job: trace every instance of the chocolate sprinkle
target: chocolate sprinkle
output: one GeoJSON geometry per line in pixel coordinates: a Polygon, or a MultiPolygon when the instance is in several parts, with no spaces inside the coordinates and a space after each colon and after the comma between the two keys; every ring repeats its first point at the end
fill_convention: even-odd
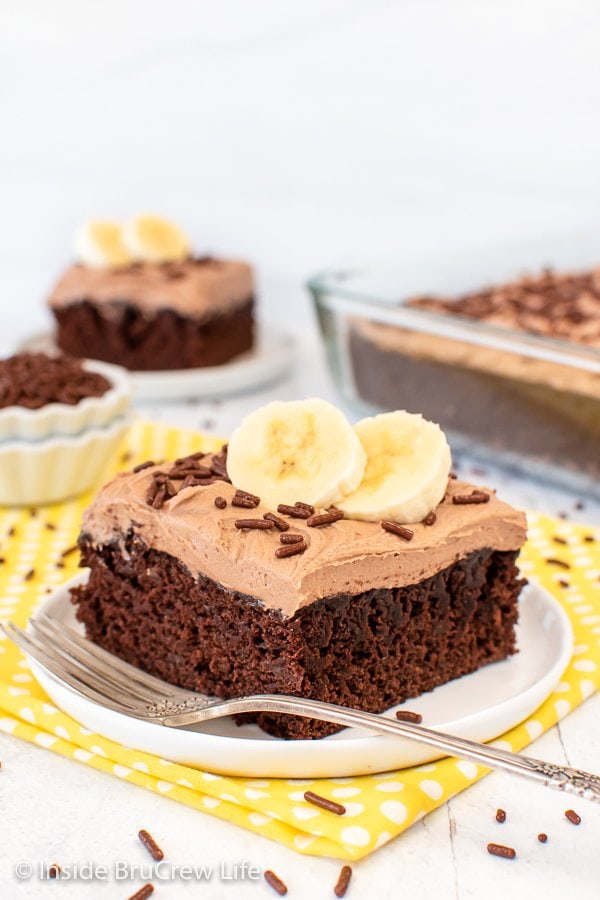
{"type": "Polygon", "coordinates": [[[76,544],[69,547],[63,551],[60,554],[63,559],[75,552],[79,549],[77,544],[76,544]]]}
{"type": "Polygon", "coordinates": [[[214,500],[214,504],[216,508],[223,510],[227,507],[227,503],[226,499],[221,496],[217,496],[214,500]]]}
{"type": "Polygon", "coordinates": [[[392,533],[408,541],[412,540],[414,533],[413,531],[397,523],[388,520],[384,520],[380,523],[383,530],[387,532],[392,533]]]}
{"type": "Polygon", "coordinates": [[[290,528],[289,523],[273,513],[268,512],[263,515],[263,518],[267,520],[272,521],[276,529],[283,532],[287,531],[290,528]]]}
{"type": "Polygon", "coordinates": [[[422,715],[416,712],[408,710],[399,710],[395,713],[397,720],[411,723],[420,724],[422,721],[422,715]]]}
{"type": "Polygon", "coordinates": [[[558,583],[561,587],[565,588],[569,588],[571,583],[566,580],[561,578],[562,579],[558,579],[558,583]]]}
{"type": "Polygon", "coordinates": [[[303,552],[307,549],[307,545],[304,540],[304,541],[279,547],[275,552],[275,556],[278,558],[286,558],[303,552]]]}
{"type": "Polygon", "coordinates": [[[546,563],[557,566],[564,569],[569,570],[571,566],[566,562],[556,558],[546,558],[546,563]]]}
{"type": "Polygon", "coordinates": [[[320,527],[331,524],[344,518],[344,512],[337,510],[332,510],[322,514],[312,515],[305,521],[308,527],[320,527]]]}
{"type": "Polygon", "coordinates": [[[304,519],[308,519],[313,514],[306,508],[298,505],[292,506],[285,504],[279,504],[277,507],[277,512],[291,517],[304,519]]]}
{"type": "Polygon", "coordinates": [[[493,843],[488,843],[487,848],[488,852],[492,855],[507,859],[514,859],[516,856],[516,851],[510,847],[493,843]]]}
{"type": "Polygon", "coordinates": [[[434,512],[430,512],[422,521],[423,525],[430,526],[436,523],[437,517],[434,512]]]}
{"type": "Polygon", "coordinates": [[[567,819],[574,825],[579,825],[581,822],[581,818],[578,813],[571,809],[567,809],[564,814],[567,819]]]}
{"type": "Polygon", "coordinates": [[[554,542],[563,545],[568,545],[568,541],[565,539],[559,536],[553,536],[553,538],[552,538],[554,542]]]}
{"type": "Polygon", "coordinates": [[[143,829],[138,832],[138,836],[141,842],[148,851],[154,860],[159,861],[164,858],[164,854],[162,850],[148,831],[143,829]]]}
{"type": "Polygon", "coordinates": [[[503,824],[506,820],[506,812],[502,808],[498,808],[495,817],[497,822],[503,824]]]}
{"type": "Polygon", "coordinates": [[[349,865],[345,865],[341,868],[337,883],[334,888],[334,894],[339,898],[344,897],[348,888],[352,874],[352,869],[349,865]]]}
{"type": "Polygon", "coordinates": [[[321,796],[311,791],[303,792],[305,801],[335,814],[340,816],[346,814],[346,809],[343,805],[329,799],[321,796]]]}
{"type": "Polygon", "coordinates": [[[52,863],[48,868],[48,878],[54,879],[58,877],[62,871],[60,866],[56,863],[52,863]]]}
{"type": "Polygon", "coordinates": [[[135,893],[128,898],[128,900],[145,900],[153,894],[154,890],[153,884],[147,883],[135,893]]]}
{"type": "Polygon", "coordinates": [[[295,544],[304,541],[304,537],[302,535],[293,533],[282,533],[279,538],[281,544],[295,544]]]}
{"type": "Polygon", "coordinates": [[[133,473],[137,473],[155,465],[154,461],[148,459],[148,461],[141,463],[137,465],[132,469],[133,473]]]}
{"type": "Polygon", "coordinates": [[[287,887],[275,873],[270,870],[264,870],[263,876],[266,882],[281,896],[287,894],[287,887]]]}
{"type": "Polygon", "coordinates": [[[467,495],[454,495],[452,498],[452,503],[456,505],[460,505],[481,504],[489,502],[490,496],[489,494],[479,490],[475,490],[467,495]]]}
{"type": "Polygon", "coordinates": [[[237,529],[250,530],[268,530],[273,528],[274,526],[271,521],[263,519],[236,519],[234,524],[237,529]]]}
{"type": "Polygon", "coordinates": [[[539,833],[537,836],[538,841],[542,843],[546,843],[548,839],[548,835],[545,833],[539,833]]]}
{"type": "Polygon", "coordinates": [[[24,580],[27,581],[32,580],[35,575],[35,570],[36,569],[32,568],[24,575],[24,580]]]}

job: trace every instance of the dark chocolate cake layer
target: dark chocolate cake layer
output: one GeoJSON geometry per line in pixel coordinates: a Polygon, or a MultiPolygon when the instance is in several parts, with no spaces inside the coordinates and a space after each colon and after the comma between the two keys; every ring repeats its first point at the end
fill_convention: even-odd
{"type": "MultiPolygon", "coordinates": [[[[518,595],[522,585],[515,563],[517,551],[478,550],[419,583],[393,589],[373,589],[354,595],[340,593],[302,607],[290,618],[251,597],[231,591],[203,576],[194,577],[182,563],[166,553],[150,549],[139,538],[129,534],[124,541],[96,548],[83,535],[80,542],[84,564],[91,567],[89,583],[73,590],[73,602],[91,640],[125,660],[165,680],[190,689],[227,698],[250,693],[289,693],[377,712],[514,653],[518,595]]],[[[259,714],[247,716],[271,734],[288,739],[319,738],[339,730],[338,726],[295,717],[259,714]]]]}
{"type": "Polygon", "coordinates": [[[57,322],[57,342],[62,352],[122,365],[131,370],[171,370],[213,366],[225,363],[253,347],[253,297],[242,305],[218,311],[201,319],[185,316],[172,309],[160,309],[151,314],[125,301],[99,305],[85,299],[67,305],[55,307],[53,311],[57,322]]]}

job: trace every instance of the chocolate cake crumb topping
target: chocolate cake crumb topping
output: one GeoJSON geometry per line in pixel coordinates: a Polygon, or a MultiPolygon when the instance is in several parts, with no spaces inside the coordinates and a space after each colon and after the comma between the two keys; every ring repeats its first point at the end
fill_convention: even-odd
{"type": "Polygon", "coordinates": [[[337,883],[334,888],[334,894],[339,898],[345,897],[352,875],[352,867],[345,865],[341,868],[337,883]]]}
{"type": "Polygon", "coordinates": [[[541,274],[524,278],[452,299],[431,296],[415,298],[409,302],[409,306],[481,320],[504,327],[515,328],[538,335],[577,341],[592,346],[600,346],[600,268],[581,273],[556,273],[551,270],[544,270],[541,274]]]}
{"type": "Polygon", "coordinates": [[[409,542],[414,536],[414,532],[411,530],[398,523],[387,520],[383,520],[381,523],[381,527],[388,532],[396,535],[409,542]]]}
{"type": "Polygon", "coordinates": [[[335,814],[340,816],[346,814],[346,809],[343,805],[310,791],[304,791],[304,797],[305,801],[335,814]]]}
{"type": "Polygon", "coordinates": [[[75,405],[87,397],[101,397],[111,389],[111,384],[102,374],[84,369],[82,360],[72,357],[64,356],[52,357],[42,353],[21,353],[0,361],[0,408],[18,406],[30,409],[38,409],[52,403],[75,405]]]}

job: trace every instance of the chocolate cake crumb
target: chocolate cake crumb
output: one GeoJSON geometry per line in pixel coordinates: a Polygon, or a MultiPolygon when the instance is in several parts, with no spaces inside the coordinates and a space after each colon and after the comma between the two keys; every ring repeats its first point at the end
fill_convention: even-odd
{"type": "Polygon", "coordinates": [[[304,540],[298,542],[279,547],[275,552],[275,557],[280,558],[285,558],[305,552],[307,548],[307,545],[304,540]]]}
{"type": "Polygon", "coordinates": [[[399,710],[395,713],[397,720],[417,724],[422,724],[422,715],[416,712],[408,710],[399,710]]]}
{"type": "Polygon", "coordinates": [[[396,535],[407,541],[411,541],[414,536],[414,532],[412,530],[392,521],[384,520],[380,523],[383,530],[396,535]]]}
{"type": "Polygon", "coordinates": [[[504,809],[500,808],[498,808],[495,817],[497,822],[503,824],[506,820],[506,813],[504,809]]]}
{"type": "Polygon", "coordinates": [[[64,356],[52,357],[42,353],[21,353],[0,361],[0,408],[18,406],[30,409],[39,409],[51,403],[58,403],[73,406],[88,397],[101,397],[111,389],[111,382],[99,373],[85,369],[81,359],[64,356]]]}
{"type": "Polygon", "coordinates": [[[345,897],[352,875],[352,868],[348,865],[344,865],[341,869],[337,882],[334,888],[334,894],[339,898],[345,897]]]}
{"type": "Polygon", "coordinates": [[[263,876],[266,882],[281,896],[287,894],[287,887],[281,879],[271,870],[264,870],[263,876]]]}
{"type": "Polygon", "coordinates": [[[581,818],[578,813],[571,809],[567,809],[564,814],[568,821],[575,825],[579,825],[581,822],[581,818]]]}
{"type": "Polygon", "coordinates": [[[164,854],[162,850],[147,830],[143,829],[138,832],[138,836],[141,842],[148,851],[154,860],[159,861],[164,858],[164,854]]]}
{"type": "Polygon", "coordinates": [[[340,816],[346,814],[346,809],[343,805],[310,791],[304,791],[304,797],[305,801],[319,807],[336,815],[340,816]]]}
{"type": "Polygon", "coordinates": [[[516,856],[516,852],[514,848],[494,843],[488,843],[487,848],[488,852],[492,855],[507,859],[514,859],[516,856]]]}
{"type": "Polygon", "coordinates": [[[223,510],[227,507],[227,503],[226,499],[221,496],[217,496],[214,500],[214,504],[216,508],[223,510]]]}

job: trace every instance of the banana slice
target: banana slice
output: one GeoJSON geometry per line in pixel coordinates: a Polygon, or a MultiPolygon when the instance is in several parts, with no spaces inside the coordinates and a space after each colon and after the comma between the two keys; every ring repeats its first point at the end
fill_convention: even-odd
{"type": "Polygon", "coordinates": [[[175,225],[154,215],[144,214],[131,218],[123,225],[122,230],[123,241],[127,249],[135,259],[148,262],[157,262],[180,261],[187,257],[190,252],[189,242],[185,234],[175,225]]]}
{"type": "Polygon", "coordinates": [[[361,441],[367,456],[367,463],[364,477],[358,488],[337,505],[351,518],[372,521],[388,519],[404,524],[419,522],[440,503],[446,491],[451,462],[450,450],[444,433],[439,426],[425,419],[420,414],[411,414],[405,411],[396,411],[363,419],[355,425],[355,430],[361,441]]]}
{"type": "Polygon", "coordinates": [[[341,412],[331,404],[321,399],[309,399],[304,401],[272,402],[249,414],[233,434],[229,443],[227,458],[228,473],[234,486],[260,496],[263,503],[275,509],[279,503],[290,504],[300,501],[318,506],[334,503],[359,486],[365,470],[366,456],[359,438],[341,412]]]}
{"type": "Polygon", "coordinates": [[[92,220],[87,222],[77,231],[74,242],[76,255],[83,264],[93,268],[120,268],[130,265],[133,260],[123,243],[120,224],[113,221],[103,220],[92,220]]]}

